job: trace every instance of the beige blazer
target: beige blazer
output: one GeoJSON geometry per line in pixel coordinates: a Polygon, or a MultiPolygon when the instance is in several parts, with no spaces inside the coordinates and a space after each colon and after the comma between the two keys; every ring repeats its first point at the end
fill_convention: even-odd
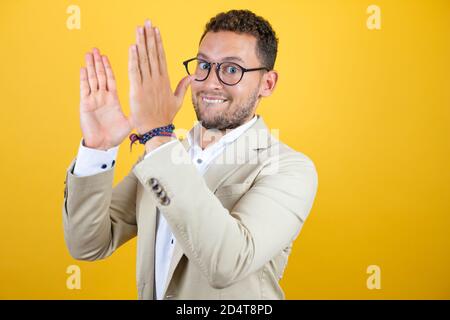
{"type": "Polygon", "coordinates": [[[159,210],[165,217],[177,241],[169,270],[164,299],[286,299],[279,284],[294,241],[298,235],[311,209],[318,185],[317,173],[313,162],[305,155],[292,149],[279,141],[269,131],[262,118],[259,114],[257,121],[236,140],[225,148],[223,154],[214,159],[203,176],[199,174],[188,153],[189,144],[187,139],[176,142],[159,150],[147,158],[140,157],[127,176],[113,188],[114,168],[92,176],[80,177],[73,175],[74,159],[67,170],[63,214],[65,240],[71,256],[76,259],[92,261],[106,258],[127,241],[137,236],[137,252],[136,269],[138,299],[155,299],[154,272],[156,217],[159,210]]]}

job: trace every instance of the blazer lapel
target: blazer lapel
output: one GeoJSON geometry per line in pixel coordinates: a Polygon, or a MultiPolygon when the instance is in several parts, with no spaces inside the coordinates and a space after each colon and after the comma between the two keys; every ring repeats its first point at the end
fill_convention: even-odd
{"type": "Polygon", "coordinates": [[[258,150],[267,148],[271,143],[271,135],[261,116],[259,115],[255,123],[233,142],[227,145],[221,155],[214,159],[204,174],[204,178],[205,182],[211,191],[215,192],[219,186],[225,182],[230,175],[231,175],[242,166],[249,162],[252,163],[257,163],[257,161],[252,162],[249,160],[254,160],[258,155],[258,150]]]}
{"type": "MultiPolygon", "coordinates": [[[[272,139],[270,133],[261,116],[259,114],[256,122],[232,143],[226,146],[223,152],[230,152],[234,156],[229,163],[220,155],[211,162],[203,177],[209,189],[213,192],[236,170],[247,161],[257,156],[259,149],[264,149],[271,145],[272,139]]],[[[184,254],[181,247],[177,241],[176,241],[168,273],[163,297],[165,297],[167,290],[172,279],[175,270],[177,266],[184,254]]],[[[190,147],[188,139],[186,138],[180,141],[188,153],[190,147]]]]}

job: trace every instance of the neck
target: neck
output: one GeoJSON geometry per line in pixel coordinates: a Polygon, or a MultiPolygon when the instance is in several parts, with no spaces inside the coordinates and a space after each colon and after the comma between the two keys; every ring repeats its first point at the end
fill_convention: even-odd
{"type": "MultiPolygon", "coordinates": [[[[224,130],[213,129],[209,130],[201,126],[200,139],[200,146],[203,150],[210,146],[211,146],[219,141],[224,135],[235,129],[222,129],[224,130]]],[[[252,119],[255,115],[253,114],[243,122],[240,125],[240,126],[246,123],[252,119]]]]}
{"type": "Polygon", "coordinates": [[[201,125],[200,140],[200,146],[203,150],[212,145],[216,143],[226,134],[225,130],[209,129],[207,129],[202,126],[201,125]]]}

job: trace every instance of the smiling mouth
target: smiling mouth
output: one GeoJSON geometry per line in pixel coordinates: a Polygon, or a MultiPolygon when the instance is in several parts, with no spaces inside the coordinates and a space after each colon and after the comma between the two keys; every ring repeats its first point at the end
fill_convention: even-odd
{"type": "Polygon", "coordinates": [[[217,99],[202,97],[202,101],[209,104],[216,105],[222,104],[228,101],[227,99],[217,99]]]}

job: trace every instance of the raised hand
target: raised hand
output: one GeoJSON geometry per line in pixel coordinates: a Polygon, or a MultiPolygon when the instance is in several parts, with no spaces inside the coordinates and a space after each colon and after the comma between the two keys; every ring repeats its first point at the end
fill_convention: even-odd
{"type": "Polygon", "coordinates": [[[80,73],[80,122],[85,146],[101,150],[106,150],[112,147],[118,146],[130,133],[132,129],[129,119],[125,116],[121,108],[117,92],[115,78],[109,60],[105,55],[101,55],[98,49],[94,48],[92,53],[88,52],[85,56],[86,67],[81,68],[80,73]]]}
{"type": "Polygon", "coordinates": [[[180,81],[174,93],[172,91],[167,69],[167,65],[160,32],[157,28],[152,27],[150,21],[146,19],[145,27],[139,26],[136,31],[136,38],[137,44],[132,45],[129,50],[129,68],[131,121],[138,134],[143,134],[154,128],[164,126],[172,123],[182,104],[187,89],[193,78],[192,76],[186,76],[180,81]]]}

